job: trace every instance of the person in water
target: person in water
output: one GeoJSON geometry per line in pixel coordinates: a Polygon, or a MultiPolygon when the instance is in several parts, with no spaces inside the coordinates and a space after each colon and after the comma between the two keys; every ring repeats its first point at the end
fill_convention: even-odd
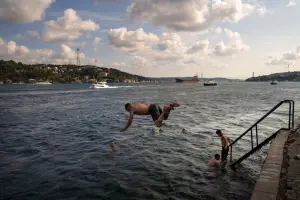
{"type": "Polygon", "coordinates": [[[112,151],[117,151],[121,149],[113,142],[111,142],[110,146],[112,151]]]}
{"type": "Polygon", "coordinates": [[[161,127],[162,125],[163,120],[167,120],[169,116],[170,111],[173,110],[175,109],[173,108],[180,106],[179,104],[175,103],[165,106],[164,105],[163,111],[160,106],[156,104],[137,104],[133,105],[129,103],[127,103],[125,104],[125,108],[130,114],[130,116],[128,121],[126,127],[120,130],[122,132],[126,131],[127,129],[131,124],[133,120],[134,115],[151,115],[154,122],[157,127],[161,127]]]}
{"type": "Polygon", "coordinates": [[[222,150],[221,157],[221,161],[226,161],[227,159],[228,154],[229,150],[230,140],[228,136],[227,138],[227,136],[223,134],[221,130],[217,130],[216,133],[221,139],[222,150]]]}
{"type": "Polygon", "coordinates": [[[208,161],[208,165],[212,167],[219,167],[219,162],[218,162],[220,159],[220,155],[219,154],[215,154],[215,157],[211,159],[208,161]]]}

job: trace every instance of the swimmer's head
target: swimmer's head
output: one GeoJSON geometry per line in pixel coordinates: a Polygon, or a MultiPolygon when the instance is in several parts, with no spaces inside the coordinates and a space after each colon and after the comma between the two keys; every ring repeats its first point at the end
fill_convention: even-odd
{"type": "Polygon", "coordinates": [[[220,155],[219,154],[215,154],[215,158],[216,160],[220,160],[220,155]]]}
{"type": "Polygon", "coordinates": [[[112,141],[110,145],[112,148],[115,147],[115,143],[113,142],[112,141]]]}
{"type": "Polygon", "coordinates": [[[221,130],[217,130],[216,133],[218,136],[222,136],[222,131],[221,130]]]}
{"type": "Polygon", "coordinates": [[[131,104],[130,103],[126,103],[125,105],[125,109],[129,112],[131,109],[131,104]]]}

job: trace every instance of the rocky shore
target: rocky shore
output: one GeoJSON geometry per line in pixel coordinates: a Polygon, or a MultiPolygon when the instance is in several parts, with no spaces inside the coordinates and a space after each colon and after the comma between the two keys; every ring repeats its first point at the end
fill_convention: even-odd
{"type": "Polygon", "coordinates": [[[283,160],[281,168],[280,181],[279,183],[277,199],[284,200],[296,200],[300,199],[300,161],[299,159],[295,159],[296,155],[300,155],[300,126],[297,127],[297,128],[292,131],[291,132],[287,140],[286,141],[283,152],[283,160]]]}

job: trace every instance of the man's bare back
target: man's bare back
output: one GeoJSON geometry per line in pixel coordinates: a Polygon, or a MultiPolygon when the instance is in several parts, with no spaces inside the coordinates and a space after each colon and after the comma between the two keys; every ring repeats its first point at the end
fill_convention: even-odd
{"type": "Polygon", "coordinates": [[[163,111],[158,104],[138,104],[132,105],[129,103],[128,102],[125,106],[125,108],[130,114],[129,120],[128,121],[126,127],[120,130],[122,132],[126,130],[131,124],[133,120],[134,115],[151,115],[154,122],[157,127],[161,127],[162,125],[163,120],[167,120],[171,109],[172,110],[176,107],[180,106],[181,105],[175,103],[164,107],[163,111]]]}
{"type": "Polygon", "coordinates": [[[131,109],[134,114],[139,115],[150,115],[149,110],[149,104],[134,104],[136,105],[132,105],[132,109],[131,109]]]}

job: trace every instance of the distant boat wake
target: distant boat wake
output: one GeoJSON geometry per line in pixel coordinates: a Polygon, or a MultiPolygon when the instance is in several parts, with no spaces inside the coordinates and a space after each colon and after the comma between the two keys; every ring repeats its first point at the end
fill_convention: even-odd
{"type": "Polygon", "coordinates": [[[120,88],[125,88],[136,87],[138,86],[107,86],[109,87],[105,87],[93,88],[91,89],[107,89],[120,88]]]}

